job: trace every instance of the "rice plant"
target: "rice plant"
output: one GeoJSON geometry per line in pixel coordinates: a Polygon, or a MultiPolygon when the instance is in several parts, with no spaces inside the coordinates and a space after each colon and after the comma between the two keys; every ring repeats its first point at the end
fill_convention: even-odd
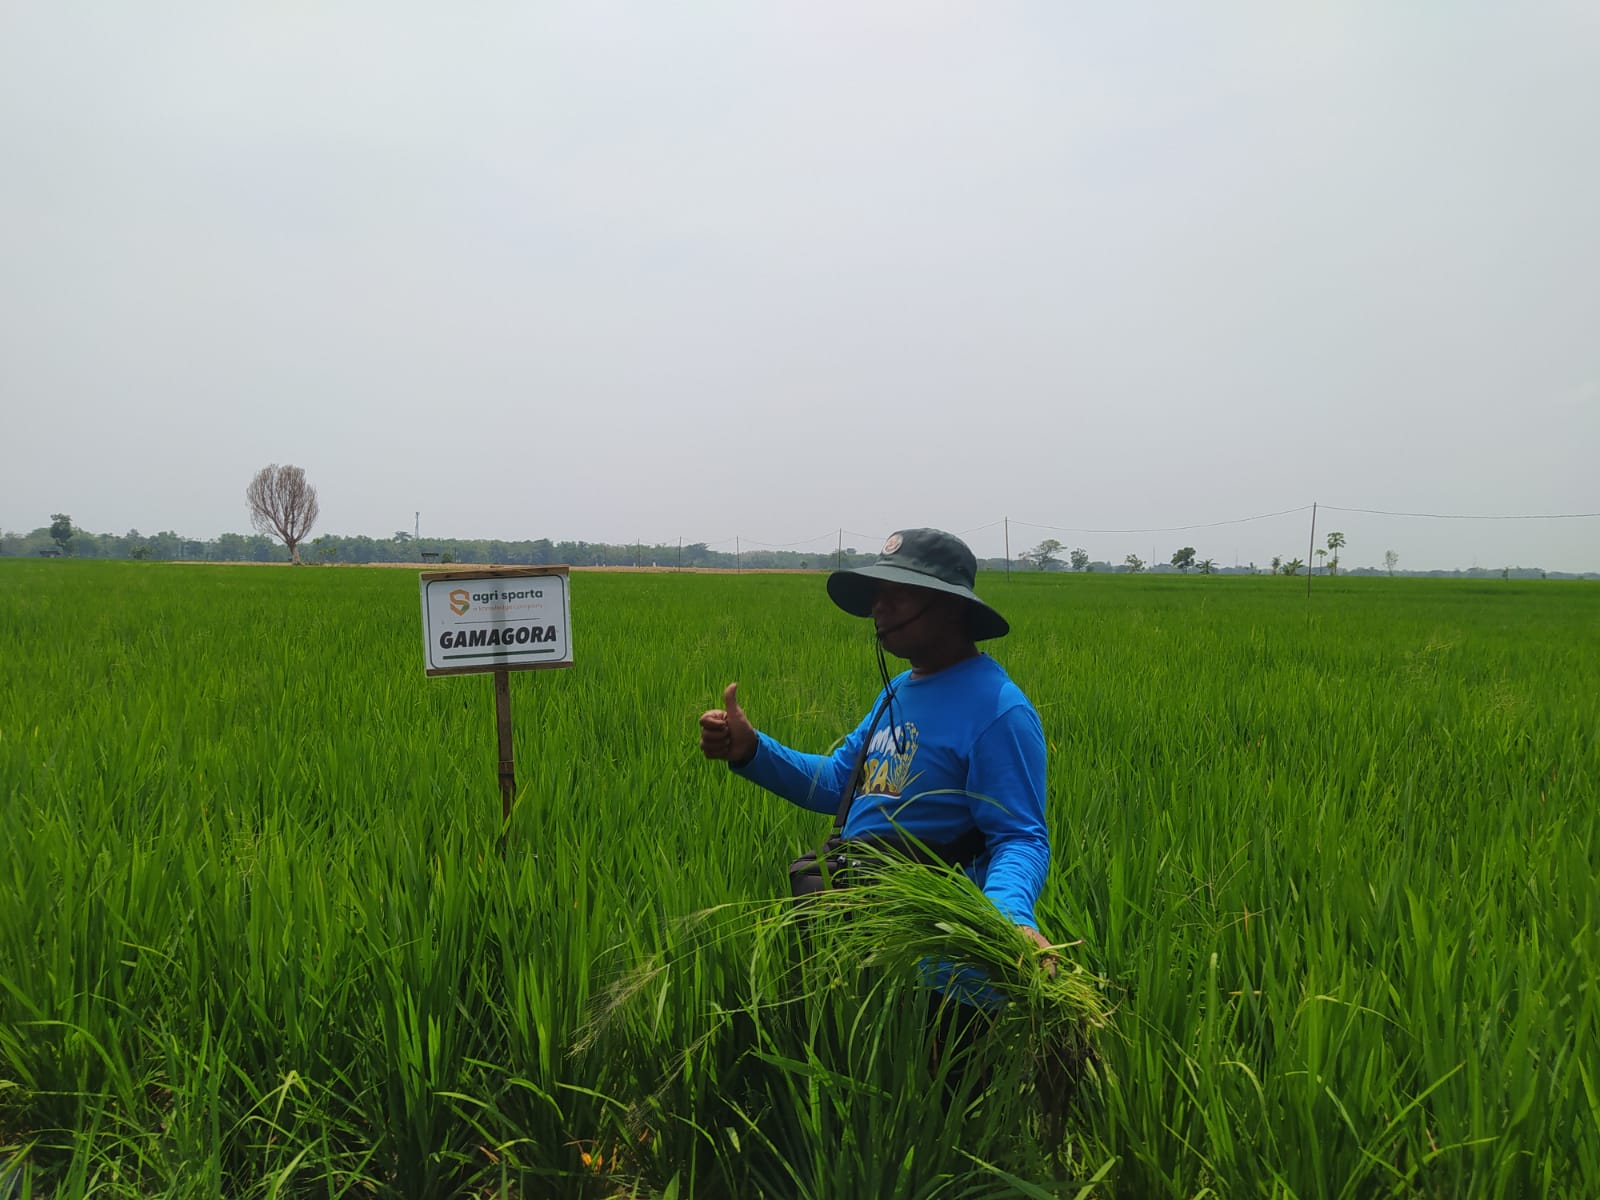
{"type": "Polygon", "coordinates": [[[575,668],[513,677],[519,788],[502,857],[489,680],[423,677],[414,576],[403,572],[0,560],[0,798],[0,1196],[1197,1196],[1560,1196],[1600,1194],[1600,828],[1600,622],[1591,585],[1330,578],[1312,596],[1277,579],[1034,576],[979,581],[1015,629],[994,651],[1037,704],[1048,736],[1054,869],[1038,910],[1055,971],[956,875],[890,865],[803,917],[782,901],[785,863],[820,840],[826,823],[747,787],[694,751],[694,719],[736,677],[751,717],[782,741],[823,750],[862,715],[877,690],[869,640],[825,600],[819,576],[574,575],[575,668]],[[955,1041],[927,984],[928,963],[979,967],[998,997],[977,1037],[955,1041]]]}

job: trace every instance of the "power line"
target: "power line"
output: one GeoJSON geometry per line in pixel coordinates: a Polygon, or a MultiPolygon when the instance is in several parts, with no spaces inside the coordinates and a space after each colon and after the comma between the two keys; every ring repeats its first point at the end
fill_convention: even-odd
{"type": "Polygon", "coordinates": [[[751,541],[753,545],[763,546],[769,548],[787,548],[808,545],[826,538],[834,538],[839,532],[837,527],[813,537],[786,543],[773,543],[758,541],[754,539],[745,539],[751,541]]]}
{"type": "Polygon", "coordinates": [[[1016,524],[1049,531],[1088,534],[1132,534],[1176,532],[1241,524],[1309,511],[1310,504],[1260,515],[1212,522],[1165,527],[1125,529],[1095,529],[1051,526],[1018,520],[1016,524]]]}
{"type": "MultiPolygon", "coordinates": [[[[1051,532],[1094,535],[1126,535],[1183,532],[1239,525],[1309,512],[1313,506],[1308,504],[1261,514],[1216,521],[1156,527],[1124,528],[1092,528],[1057,526],[1018,519],[1010,523],[1023,527],[1051,532]]],[[[1325,511],[1402,518],[1474,521],[1520,521],[1600,519],[1600,512],[1533,514],[1456,514],[1421,512],[1404,512],[1322,504],[1320,508],[1325,511]]],[[[747,538],[751,545],[771,550],[781,550],[810,546],[828,539],[850,537],[870,544],[882,535],[837,527],[812,537],[784,543],[773,543],[747,538]]],[[[1007,520],[1003,517],[959,531],[963,537],[1000,527],[1007,520]]],[[[733,535],[712,541],[699,541],[707,550],[740,540],[733,535]]]]}
{"type": "Polygon", "coordinates": [[[1360,508],[1348,508],[1324,504],[1322,508],[1332,511],[1399,517],[1433,519],[1502,521],[1588,519],[1600,517],[1600,512],[1582,513],[1493,515],[1452,514],[1409,512],[1398,512],[1360,508]]]}

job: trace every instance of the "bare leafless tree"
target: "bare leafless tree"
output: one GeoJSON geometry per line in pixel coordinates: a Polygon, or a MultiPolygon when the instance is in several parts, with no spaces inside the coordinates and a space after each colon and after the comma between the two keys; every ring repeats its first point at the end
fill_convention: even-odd
{"type": "Polygon", "coordinates": [[[260,469],[245,491],[253,528],[262,533],[274,535],[284,542],[290,553],[292,563],[299,564],[298,544],[311,530],[319,514],[316,491],[306,480],[304,470],[296,466],[272,464],[260,469]]]}

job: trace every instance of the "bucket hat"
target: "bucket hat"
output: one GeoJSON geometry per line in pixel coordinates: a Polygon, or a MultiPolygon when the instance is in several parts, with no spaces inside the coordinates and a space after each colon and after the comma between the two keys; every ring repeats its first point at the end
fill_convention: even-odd
{"type": "Polygon", "coordinates": [[[974,593],[976,558],[968,546],[954,534],[930,528],[900,530],[890,535],[877,559],[870,566],[832,572],[825,583],[830,597],[840,609],[856,617],[869,617],[878,582],[889,582],[957,595],[968,601],[968,631],[975,641],[1005,636],[1009,631],[1009,622],[974,593]]]}

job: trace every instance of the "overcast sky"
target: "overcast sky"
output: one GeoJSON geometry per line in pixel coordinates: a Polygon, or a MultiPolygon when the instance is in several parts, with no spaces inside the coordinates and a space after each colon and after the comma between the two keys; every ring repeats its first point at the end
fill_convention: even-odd
{"type": "MultiPolygon", "coordinates": [[[[979,554],[999,554],[1007,515],[1014,552],[1050,535],[1114,561],[1189,544],[1222,563],[1306,554],[1308,514],[1181,533],[1076,533],[1223,521],[1311,504],[1458,515],[1600,512],[1600,5],[1573,3],[1280,4],[740,3],[714,4],[108,3],[8,0],[0,6],[0,527],[27,531],[63,509],[94,532],[171,528],[198,538],[246,528],[244,484],[266,462],[301,464],[321,494],[320,532],[385,534],[414,525],[437,536],[768,543],[869,546],[895,527],[926,524],[967,531],[979,554]]],[[[1347,565],[1494,566],[1600,569],[1600,521],[1425,521],[1336,512],[1318,523],[1347,533],[1347,565]]]]}

